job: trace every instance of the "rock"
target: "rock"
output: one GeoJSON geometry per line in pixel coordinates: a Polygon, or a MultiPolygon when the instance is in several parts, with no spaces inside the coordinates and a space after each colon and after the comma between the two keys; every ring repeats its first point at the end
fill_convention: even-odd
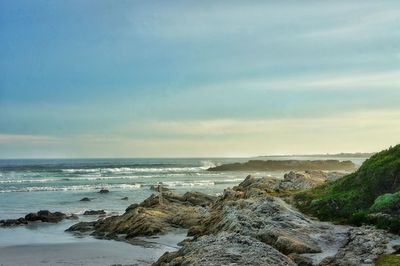
{"type": "Polygon", "coordinates": [[[128,240],[137,236],[149,236],[170,231],[177,227],[188,228],[199,223],[200,219],[207,213],[205,206],[209,205],[213,201],[215,197],[210,196],[199,193],[186,193],[183,195],[171,192],[163,192],[163,204],[160,204],[159,195],[152,195],[140,204],[133,204],[127,208],[125,213],[120,216],[115,216],[100,220],[93,224],[86,225],[81,223],[80,226],[70,228],[69,231],[81,230],[82,227],[86,232],[88,227],[93,229],[93,235],[103,238],[118,238],[119,235],[125,235],[125,239],[128,240]]]}
{"type": "Polygon", "coordinates": [[[59,222],[64,219],[67,218],[67,215],[63,213],[59,212],[57,212],[51,213],[50,211],[46,210],[42,210],[36,213],[31,213],[25,216],[25,220],[30,221],[37,221],[39,220],[43,222],[55,223],[59,222]]]}
{"type": "Polygon", "coordinates": [[[371,227],[363,227],[357,228],[318,221],[301,213],[278,196],[284,196],[288,202],[294,191],[326,182],[328,178],[325,172],[306,171],[301,173],[295,172],[290,173],[283,179],[269,177],[259,178],[248,176],[243,182],[231,189],[226,189],[222,195],[217,198],[197,192],[189,192],[182,195],[171,192],[162,192],[163,201],[160,205],[159,195],[152,195],[141,203],[130,205],[123,215],[110,217],[93,222],[82,222],[72,226],[68,231],[88,233],[100,238],[130,241],[135,237],[162,234],[180,228],[189,228],[188,235],[194,237],[181,242],[182,247],[178,251],[164,254],[154,265],[299,265],[303,266],[318,265],[360,265],[374,263],[378,256],[388,251],[393,235],[371,227]]]}
{"type": "Polygon", "coordinates": [[[73,232],[80,232],[84,233],[89,231],[93,231],[95,226],[97,222],[80,222],[76,224],[75,224],[66,230],[66,231],[73,232]]]}
{"type": "Polygon", "coordinates": [[[209,168],[208,171],[265,171],[292,170],[301,171],[312,170],[341,171],[352,171],[356,170],[356,166],[353,162],[349,161],[329,160],[265,160],[267,161],[259,160],[251,160],[244,163],[237,163],[225,164],[218,166],[209,168]]]}
{"type": "Polygon", "coordinates": [[[138,205],[140,204],[135,203],[133,204],[132,204],[126,208],[125,212],[128,212],[140,206],[138,205]]]}
{"type": "Polygon", "coordinates": [[[80,201],[85,202],[87,202],[92,201],[87,197],[85,197],[80,200],[80,201]]]}
{"type": "Polygon", "coordinates": [[[28,223],[28,221],[27,221],[23,218],[17,218],[19,219],[14,219],[0,220],[0,226],[5,227],[9,227],[13,226],[24,225],[28,223]]]}
{"type": "Polygon", "coordinates": [[[184,246],[177,252],[165,253],[153,266],[184,265],[252,265],[272,265],[293,266],[297,265],[291,259],[276,250],[270,246],[263,243],[253,238],[233,233],[222,232],[216,235],[210,235],[201,237],[195,241],[185,242],[184,246]]]}
{"type": "MultiPolygon", "coordinates": [[[[355,253],[345,251],[342,247],[346,246],[353,237],[348,236],[357,234],[349,232],[354,229],[348,226],[339,226],[312,219],[304,215],[281,199],[272,195],[276,195],[276,191],[281,191],[281,181],[269,177],[265,178],[256,178],[248,176],[242,183],[232,189],[226,189],[223,194],[210,206],[209,215],[204,216],[199,224],[189,229],[188,234],[196,238],[207,235],[216,235],[222,232],[236,233],[245,236],[249,236],[274,248],[278,251],[291,257],[296,263],[304,265],[316,265],[323,262],[327,265],[359,265],[362,261],[370,259],[374,260],[383,250],[382,246],[386,246],[390,238],[388,233],[381,235],[376,228],[364,236],[356,235],[360,238],[357,242],[352,241],[357,247],[356,253],[362,255],[352,260],[341,260],[341,257],[354,257],[355,253]],[[326,258],[333,254],[339,254],[339,257],[326,258]],[[362,241],[370,243],[366,245],[361,244],[362,241]],[[337,261],[341,262],[338,264],[330,264],[337,261]],[[364,249],[368,252],[360,252],[364,249]],[[347,254],[342,256],[340,252],[347,254]]],[[[301,175],[293,173],[285,178],[282,182],[290,182],[297,185],[287,187],[297,189],[303,185],[315,184],[307,181],[311,180],[323,180],[323,175],[318,173],[306,173],[301,175]]]]}
{"type": "Polygon", "coordinates": [[[89,211],[85,211],[83,215],[100,215],[105,214],[107,213],[103,210],[87,210],[89,211]]]}
{"type": "Polygon", "coordinates": [[[360,227],[352,227],[348,230],[347,241],[329,261],[325,261],[324,265],[353,265],[372,264],[380,256],[385,253],[391,240],[396,237],[382,230],[377,229],[372,226],[362,226],[360,227]]]}
{"type": "Polygon", "coordinates": [[[312,253],[319,253],[322,251],[321,250],[318,246],[311,242],[310,243],[304,242],[297,238],[298,237],[288,236],[279,236],[275,242],[274,245],[276,248],[284,254],[288,254],[293,253],[297,254],[312,253]]]}
{"type": "Polygon", "coordinates": [[[23,217],[16,219],[0,220],[0,226],[6,227],[13,226],[21,225],[25,225],[31,222],[42,221],[40,222],[53,223],[57,223],[63,220],[64,219],[75,219],[78,217],[75,215],[67,215],[63,213],[59,212],[55,212],[53,213],[47,210],[42,210],[36,213],[30,213],[26,215],[23,217]]]}
{"type": "MultiPolygon", "coordinates": [[[[154,185],[151,185],[150,188],[150,190],[157,191],[158,193],[158,186],[154,185]]],[[[164,186],[162,186],[162,190],[163,192],[170,191],[170,189],[164,186]]]]}
{"type": "Polygon", "coordinates": [[[107,189],[102,189],[98,192],[101,193],[108,193],[111,192],[107,189]]]}
{"type": "Polygon", "coordinates": [[[308,189],[320,185],[328,180],[327,176],[324,172],[320,171],[314,171],[296,172],[292,171],[284,175],[284,179],[280,182],[279,187],[281,189],[291,190],[308,189]]]}
{"type": "Polygon", "coordinates": [[[292,253],[287,256],[299,266],[313,266],[313,260],[311,258],[301,255],[294,253],[292,253]]]}
{"type": "Polygon", "coordinates": [[[128,200],[128,197],[126,196],[122,198],[120,199],[122,200],[128,200]]]}

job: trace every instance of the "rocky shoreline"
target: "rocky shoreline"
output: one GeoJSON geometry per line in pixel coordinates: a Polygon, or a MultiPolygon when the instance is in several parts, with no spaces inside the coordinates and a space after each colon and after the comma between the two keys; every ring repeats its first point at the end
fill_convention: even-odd
{"type": "Polygon", "coordinates": [[[370,226],[354,227],[322,222],[303,214],[290,205],[291,195],[295,192],[317,186],[332,179],[340,178],[340,174],[329,174],[320,171],[290,172],[282,179],[269,177],[257,178],[249,176],[236,187],[226,189],[221,197],[213,197],[197,192],[189,192],[183,195],[168,191],[162,192],[162,201],[158,195],[153,195],[140,204],[132,204],[123,215],[109,217],[93,222],[81,222],[70,227],[67,231],[83,234],[90,234],[99,238],[120,240],[134,243],[136,237],[157,235],[172,232],[178,228],[188,229],[188,238],[181,243],[182,248],[175,252],[166,253],[153,265],[224,265],[228,264],[241,265],[372,265],[380,255],[395,251],[399,247],[394,244],[400,237],[370,226]]]}
{"type": "Polygon", "coordinates": [[[355,164],[350,161],[328,160],[263,160],[251,160],[244,163],[235,163],[225,164],[209,168],[208,171],[281,171],[279,170],[286,171],[290,170],[297,171],[317,170],[334,171],[353,171],[357,168],[355,164]]]}

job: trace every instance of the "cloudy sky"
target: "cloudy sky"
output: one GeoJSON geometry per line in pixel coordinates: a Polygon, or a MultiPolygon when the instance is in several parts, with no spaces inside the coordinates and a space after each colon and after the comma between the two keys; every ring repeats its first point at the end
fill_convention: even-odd
{"type": "Polygon", "coordinates": [[[45,1],[1,0],[0,5],[0,158],[57,157],[169,157],[244,156],[274,154],[297,154],[376,151],[400,142],[400,1],[139,1],[69,0],[45,1]]]}

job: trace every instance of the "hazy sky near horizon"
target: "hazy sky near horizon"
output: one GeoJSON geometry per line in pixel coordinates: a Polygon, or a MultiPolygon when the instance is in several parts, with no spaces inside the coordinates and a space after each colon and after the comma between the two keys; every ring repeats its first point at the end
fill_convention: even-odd
{"type": "Polygon", "coordinates": [[[245,156],[271,154],[297,154],[376,151],[400,143],[400,1],[115,1],[93,0],[45,1],[1,0],[0,6],[0,158],[59,157],[170,157],[245,156]]]}

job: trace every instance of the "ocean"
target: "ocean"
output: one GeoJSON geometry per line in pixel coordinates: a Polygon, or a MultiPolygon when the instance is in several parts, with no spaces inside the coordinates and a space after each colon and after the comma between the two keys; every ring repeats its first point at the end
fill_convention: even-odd
{"type": "MultiPolygon", "coordinates": [[[[0,160],[0,219],[9,219],[22,217],[29,213],[41,210],[60,211],[69,214],[73,213],[79,215],[88,210],[104,210],[109,214],[122,214],[130,204],[141,202],[155,192],[151,187],[160,183],[165,187],[180,193],[188,191],[198,191],[214,195],[222,193],[225,188],[237,185],[249,174],[257,176],[271,176],[282,177],[286,171],[270,172],[211,172],[206,170],[210,167],[226,163],[247,161],[251,158],[201,158],[179,159],[146,159],[54,159],[0,160]],[[92,200],[88,202],[80,201],[84,196],[92,200]],[[102,189],[109,189],[109,193],[98,193],[102,189]],[[121,199],[128,196],[128,200],[121,199]]],[[[0,253],[10,246],[79,243],[83,241],[101,241],[99,245],[104,245],[104,241],[85,238],[84,240],[63,231],[77,221],[66,220],[57,225],[47,224],[13,228],[0,228],[0,253]]],[[[351,160],[359,166],[367,158],[287,157],[263,157],[262,159],[280,160],[289,159],[326,159],[351,160]]],[[[157,256],[170,247],[171,243],[160,249],[153,256],[157,256]]],[[[88,220],[98,218],[80,216],[80,220],[88,220]]],[[[101,260],[97,264],[102,265],[101,260]]]]}

